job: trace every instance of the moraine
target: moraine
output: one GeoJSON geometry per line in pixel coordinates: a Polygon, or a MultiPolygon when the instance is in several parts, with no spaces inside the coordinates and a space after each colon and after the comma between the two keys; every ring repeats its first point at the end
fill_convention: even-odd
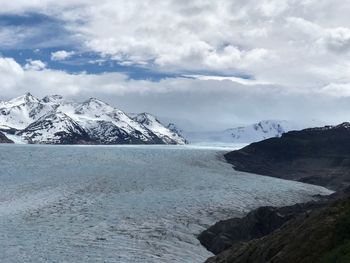
{"type": "Polygon", "coordinates": [[[330,194],[325,188],[267,177],[233,171],[232,167],[221,159],[223,151],[218,149],[193,148],[184,146],[50,146],[28,145],[0,145],[1,184],[0,189],[0,263],[17,262],[183,262],[202,262],[211,255],[205,248],[200,245],[196,237],[204,229],[218,220],[242,215],[253,208],[265,205],[287,205],[312,199],[314,194],[330,194]]]}

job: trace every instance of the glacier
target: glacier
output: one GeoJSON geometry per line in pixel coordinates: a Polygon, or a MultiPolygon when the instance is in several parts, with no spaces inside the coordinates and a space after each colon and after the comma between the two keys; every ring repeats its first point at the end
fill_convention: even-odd
{"type": "Polygon", "coordinates": [[[196,237],[203,230],[216,221],[243,215],[254,208],[265,205],[283,206],[314,199],[314,195],[327,195],[333,192],[321,187],[235,171],[223,160],[222,155],[228,149],[183,146],[87,146],[0,145],[0,244],[0,263],[25,262],[158,262],[202,262],[212,254],[202,247],[196,237]]]}

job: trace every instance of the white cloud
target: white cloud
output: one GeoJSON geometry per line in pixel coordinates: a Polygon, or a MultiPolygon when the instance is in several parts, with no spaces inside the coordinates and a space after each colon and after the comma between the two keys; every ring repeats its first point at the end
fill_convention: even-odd
{"type": "Polygon", "coordinates": [[[228,0],[178,1],[173,0],[149,1],[114,1],[104,0],[98,4],[81,5],[77,8],[64,12],[61,18],[70,21],[69,30],[82,36],[86,47],[119,60],[137,63],[145,63],[151,60],[159,70],[183,72],[190,71],[210,71],[227,74],[242,72],[253,75],[259,80],[289,85],[308,86],[321,85],[346,79],[350,81],[350,76],[345,68],[334,74],[332,68],[341,66],[350,58],[349,54],[337,54],[334,50],[347,50],[349,45],[349,23],[345,23],[350,5],[339,0],[331,1],[316,1],[270,0],[256,1],[228,0]],[[290,25],[291,21],[288,17],[300,19],[301,25],[294,27],[292,33],[290,25]],[[329,73],[319,75],[320,69],[329,73]]]}
{"type": "Polygon", "coordinates": [[[25,70],[29,70],[38,71],[42,70],[46,68],[46,63],[42,62],[44,61],[38,60],[34,60],[31,59],[27,60],[27,62],[24,67],[25,70]]]}
{"type": "Polygon", "coordinates": [[[350,28],[338,27],[339,28],[330,29],[326,30],[326,35],[325,40],[329,47],[330,48],[336,51],[348,51],[350,48],[350,28]]]}
{"type": "MultiPolygon", "coordinates": [[[[114,59],[127,66],[137,65],[165,72],[201,75],[244,75],[253,76],[254,80],[201,76],[196,79],[176,78],[153,82],[143,80],[131,80],[125,75],[117,73],[93,74],[73,74],[47,69],[36,71],[28,66],[22,67],[11,58],[0,58],[1,96],[19,95],[29,89],[35,94],[60,93],[64,95],[86,97],[90,95],[105,98],[127,110],[160,112],[169,117],[188,118],[198,123],[224,124],[253,121],[263,118],[286,118],[307,117],[345,120],[349,115],[350,51],[350,25],[349,18],[350,2],[338,0],[260,0],[200,0],[146,0],[142,1],[104,0],[97,1],[89,0],[17,0],[2,2],[0,14],[13,14],[38,13],[57,19],[67,32],[80,41],[79,50],[98,52],[102,56],[96,63],[114,59]]],[[[15,46],[26,39],[30,39],[44,28],[1,27],[0,31],[1,45],[6,47],[15,46]]],[[[52,59],[67,59],[69,51],[62,51],[52,59]]],[[[58,43],[66,44],[64,39],[57,38],[58,43]]]]}
{"type": "Polygon", "coordinates": [[[234,82],[248,86],[253,85],[271,85],[271,83],[266,82],[262,82],[250,79],[247,79],[236,77],[229,76],[231,77],[223,76],[217,76],[199,75],[185,75],[185,77],[194,78],[194,79],[203,80],[212,80],[225,81],[229,81],[227,80],[234,82]]]}
{"type": "Polygon", "coordinates": [[[62,61],[67,59],[73,56],[76,53],[73,51],[68,51],[70,52],[63,50],[59,50],[61,51],[52,52],[51,55],[51,60],[56,61],[62,61]]]}
{"type": "Polygon", "coordinates": [[[350,81],[350,76],[345,68],[350,58],[349,50],[350,28],[348,16],[350,8],[350,2],[338,0],[305,0],[301,1],[289,0],[217,0],[188,1],[176,0],[147,0],[143,1],[103,0],[97,2],[90,0],[68,0],[56,1],[52,0],[30,1],[19,0],[3,3],[0,13],[14,13],[37,12],[59,19],[67,31],[82,42],[80,48],[101,53],[102,57],[112,58],[128,65],[141,64],[147,67],[153,66],[159,71],[186,72],[209,72],[234,75],[241,72],[254,76],[259,80],[286,85],[307,87],[317,85],[321,86],[340,81],[350,81]],[[334,68],[342,69],[336,72],[334,68]]]}
{"type": "Polygon", "coordinates": [[[238,78],[220,78],[199,76],[195,79],[191,78],[174,78],[164,79],[159,82],[129,79],[126,75],[118,73],[90,74],[83,73],[77,74],[70,74],[62,71],[47,69],[39,71],[22,68],[13,58],[0,58],[0,77],[2,81],[0,92],[2,99],[18,96],[28,91],[39,97],[49,94],[61,94],[67,97],[81,100],[90,97],[98,97],[127,112],[151,112],[166,120],[177,122],[186,129],[221,129],[254,122],[263,119],[280,119],[303,120],[318,119],[335,123],[347,120],[350,113],[350,82],[336,83],[329,87],[304,89],[293,88],[250,80],[242,80],[238,78]]]}

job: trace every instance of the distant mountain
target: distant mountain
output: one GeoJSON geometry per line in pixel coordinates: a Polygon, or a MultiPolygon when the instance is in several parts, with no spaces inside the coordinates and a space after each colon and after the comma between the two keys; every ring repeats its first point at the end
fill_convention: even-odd
{"type": "Polygon", "coordinates": [[[40,100],[34,97],[29,93],[6,102],[0,102],[0,127],[4,130],[11,129],[20,130],[26,128],[29,124],[33,122],[39,118],[43,115],[54,109],[54,107],[43,100],[40,100]]]}
{"type": "Polygon", "coordinates": [[[186,140],[182,137],[181,133],[176,129],[174,124],[170,124],[166,127],[158,120],[152,115],[147,113],[143,113],[137,115],[132,119],[139,123],[140,123],[145,126],[145,127],[151,131],[168,144],[185,144],[186,140]]]}
{"type": "Polygon", "coordinates": [[[6,134],[11,134],[12,138],[18,137],[18,141],[24,141],[28,143],[49,144],[185,144],[186,140],[179,134],[165,126],[152,115],[147,113],[140,114],[136,117],[132,118],[122,111],[111,106],[104,102],[94,98],[91,98],[81,103],[72,101],[67,101],[60,95],[47,96],[42,99],[36,98],[29,93],[6,102],[0,102],[0,130],[6,134]]]}
{"type": "MultiPolygon", "coordinates": [[[[221,131],[207,132],[184,132],[185,136],[190,143],[250,143],[259,141],[270,138],[277,137],[281,137],[283,133],[293,130],[299,130],[305,128],[307,128],[307,126],[293,122],[280,120],[266,120],[253,124],[229,129],[221,131]]],[[[309,123],[308,127],[317,126],[315,121],[315,123],[309,123]]]]}

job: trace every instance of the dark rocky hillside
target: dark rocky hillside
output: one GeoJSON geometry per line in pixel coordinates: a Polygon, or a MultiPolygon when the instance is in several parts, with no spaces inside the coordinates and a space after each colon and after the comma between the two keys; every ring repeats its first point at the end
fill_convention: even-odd
{"type": "Polygon", "coordinates": [[[244,218],[235,218],[219,222],[199,235],[199,240],[206,248],[217,255],[207,260],[208,263],[263,263],[268,262],[279,263],[350,262],[350,140],[350,123],[344,123],[337,126],[330,126],[290,132],[283,134],[281,138],[274,138],[251,144],[243,149],[231,152],[225,155],[226,160],[233,165],[236,170],[293,180],[324,186],[337,191],[335,194],[321,201],[280,208],[262,207],[249,213],[244,218]]]}
{"type": "Polygon", "coordinates": [[[311,202],[303,204],[297,204],[292,206],[280,207],[261,207],[252,211],[242,218],[234,218],[222,221],[217,223],[201,233],[198,238],[202,245],[215,254],[219,253],[242,241],[248,241],[265,236],[276,230],[288,221],[296,218],[301,215],[307,215],[311,211],[318,208],[324,207],[327,201],[322,202],[311,202]]]}
{"type": "Polygon", "coordinates": [[[230,248],[211,258],[206,261],[208,263],[263,263],[267,262],[280,263],[313,263],[344,262],[350,262],[350,200],[346,199],[341,201],[337,201],[326,207],[321,209],[315,209],[310,214],[306,213],[302,214],[296,218],[289,221],[271,234],[248,242],[241,242],[237,243],[230,248]]]}
{"type": "Polygon", "coordinates": [[[9,139],[1,132],[0,133],[0,143],[15,143],[13,141],[9,139]]]}
{"type": "Polygon", "coordinates": [[[340,190],[346,188],[350,183],[350,123],[344,123],[337,126],[332,126],[320,128],[313,128],[300,131],[294,131],[283,134],[281,138],[273,138],[252,144],[240,150],[231,152],[225,155],[228,162],[232,164],[236,170],[276,177],[324,186],[334,190],[340,190]]]}

